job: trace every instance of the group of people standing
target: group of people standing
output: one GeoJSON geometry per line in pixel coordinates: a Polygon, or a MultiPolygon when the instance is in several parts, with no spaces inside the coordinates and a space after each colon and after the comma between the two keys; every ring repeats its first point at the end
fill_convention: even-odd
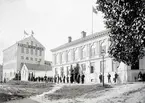
{"type": "Polygon", "coordinates": [[[84,83],[85,75],[83,74],[81,75],[77,74],[79,75],[72,74],[69,76],[62,76],[64,77],[57,75],[55,75],[54,78],[54,83],[82,83],[83,84],[84,83]]]}
{"type": "MultiPolygon", "coordinates": [[[[119,75],[115,72],[113,80],[115,84],[117,81],[117,79],[119,75]]],[[[108,79],[108,83],[111,83],[111,74],[108,73],[107,77],[108,79]]],[[[101,84],[103,82],[103,78],[104,78],[102,74],[101,75],[100,73],[99,78],[101,84]]]]}

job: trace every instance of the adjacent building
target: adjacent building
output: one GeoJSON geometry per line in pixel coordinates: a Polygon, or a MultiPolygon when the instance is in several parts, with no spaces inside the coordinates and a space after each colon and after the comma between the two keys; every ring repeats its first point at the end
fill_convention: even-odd
{"type": "Polygon", "coordinates": [[[131,67],[126,65],[123,62],[119,63],[113,60],[113,58],[110,58],[108,52],[109,47],[110,43],[109,38],[109,30],[106,30],[101,32],[96,33],[86,36],[86,32],[83,31],[81,34],[81,38],[78,39],[73,41],[71,37],[68,37],[68,43],[65,44],[55,48],[51,50],[53,59],[53,75],[56,76],[62,77],[63,76],[70,76],[70,71],[71,65],[74,69],[76,65],[79,64],[80,69],[80,73],[83,73],[85,76],[85,83],[98,83],[99,81],[99,74],[103,72],[103,68],[104,68],[105,80],[106,83],[107,81],[107,74],[110,73],[111,75],[111,81],[113,81],[114,76],[115,72],[119,75],[118,80],[120,82],[134,81],[135,79],[136,76],[137,78],[139,71],[145,72],[145,63],[144,65],[145,58],[141,59],[137,64],[131,67]],[[104,55],[104,59],[103,61],[101,52],[103,49],[105,53],[104,55]]]}
{"type": "MultiPolygon", "coordinates": [[[[15,74],[21,72],[21,76],[22,76],[24,75],[24,69],[25,71],[25,72],[30,73],[28,72],[33,72],[34,74],[38,74],[38,76],[44,76],[49,74],[47,72],[51,70],[51,65],[47,66],[45,59],[44,61],[45,53],[45,48],[39,41],[35,39],[33,35],[30,36],[21,40],[17,42],[13,45],[4,50],[3,51],[3,79],[10,80],[15,77],[15,74]],[[39,73],[40,71],[44,73],[39,73]],[[25,69],[23,68],[26,67],[25,69]],[[23,71],[21,71],[22,69],[23,71]]],[[[49,63],[51,64],[51,62],[49,63]]],[[[52,74],[51,72],[50,74],[52,74]]],[[[28,75],[27,73],[26,75],[28,75]]],[[[22,78],[24,77],[20,77],[22,78]]],[[[25,78],[27,78],[26,76],[25,78]]]]}

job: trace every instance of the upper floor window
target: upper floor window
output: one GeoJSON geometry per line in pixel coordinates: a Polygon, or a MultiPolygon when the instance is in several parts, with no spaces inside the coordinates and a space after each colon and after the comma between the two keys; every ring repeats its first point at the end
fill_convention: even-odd
{"type": "Polygon", "coordinates": [[[33,55],[33,47],[31,50],[31,55],[33,55]]]}
{"type": "Polygon", "coordinates": [[[96,54],[96,43],[92,45],[91,48],[91,57],[94,57],[96,54]]]}
{"type": "Polygon", "coordinates": [[[87,54],[87,50],[86,46],[82,48],[82,59],[86,58],[87,54]]]}
{"type": "MultiPolygon", "coordinates": [[[[38,51],[39,50],[35,49],[35,55],[37,56],[38,51]]],[[[37,48],[37,45],[36,46],[37,48]]]]}
{"type": "Polygon", "coordinates": [[[21,53],[24,53],[24,47],[21,47],[21,53]]]}
{"type": "Polygon", "coordinates": [[[71,61],[71,51],[68,51],[68,57],[67,55],[68,58],[68,62],[71,61]]]}
{"type": "Polygon", "coordinates": [[[33,58],[31,57],[32,62],[33,60],[33,58]]]}
{"type": "MultiPolygon", "coordinates": [[[[26,51],[26,53],[29,54],[29,48],[27,46],[26,51]]],[[[27,44],[28,45],[29,45],[28,41],[27,44]]]]}
{"type": "Polygon", "coordinates": [[[31,45],[33,46],[33,41],[31,41],[31,45]]]}
{"type": "Polygon", "coordinates": [[[42,56],[42,50],[40,50],[39,55],[40,56],[42,56]]]}
{"type": "Polygon", "coordinates": [[[60,60],[59,55],[58,53],[56,56],[56,64],[59,64],[60,60]]]}
{"type": "Polygon", "coordinates": [[[21,55],[21,59],[24,59],[23,55],[22,57],[21,55]]]}
{"type": "Polygon", "coordinates": [[[29,60],[29,57],[26,57],[26,60],[29,60]]]}
{"type": "Polygon", "coordinates": [[[62,54],[62,63],[64,63],[66,61],[65,56],[66,58],[65,53],[64,51],[62,54]]]}
{"type": "Polygon", "coordinates": [[[79,59],[79,55],[78,48],[74,51],[74,60],[78,60],[79,59]]]}

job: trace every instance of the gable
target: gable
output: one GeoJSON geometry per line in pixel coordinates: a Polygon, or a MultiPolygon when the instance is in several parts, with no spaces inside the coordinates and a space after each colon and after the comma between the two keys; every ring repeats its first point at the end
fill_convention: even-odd
{"type": "Polygon", "coordinates": [[[37,47],[41,47],[41,48],[45,49],[45,48],[39,41],[34,38],[35,37],[31,35],[31,36],[28,37],[24,39],[17,42],[17,43],[21,44],[25,44],[29,43],[27,44],[32,45],[33,42],[33,46],[36,46],[37,44],[37,47]]]}

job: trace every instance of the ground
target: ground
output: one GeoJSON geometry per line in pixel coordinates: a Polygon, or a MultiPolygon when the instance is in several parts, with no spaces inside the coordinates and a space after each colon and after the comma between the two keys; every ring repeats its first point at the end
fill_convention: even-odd
{"type": "Polygon", "coordinates": [[[90,85],[82,84],[55,84],[54,87],[48,90],[47,90],[41,94],[20,100],[10,101],[6,103],[145,103],[145,83],[139,82],[133,82],[135,83],[117,84],[113,84],[102,87],[102,84],[88,84],[90,85]]]}
{"type": "Polygon", "coordinates": [[[52,83],[40,83],[30,82],[14,81],[9,81],[8,83],[0,84],[0,103],[2,102],[14,100],[19,99],[27,98],[34,95],[42,94],[43,92],[51,90],[54,84],[52,83]]]}

